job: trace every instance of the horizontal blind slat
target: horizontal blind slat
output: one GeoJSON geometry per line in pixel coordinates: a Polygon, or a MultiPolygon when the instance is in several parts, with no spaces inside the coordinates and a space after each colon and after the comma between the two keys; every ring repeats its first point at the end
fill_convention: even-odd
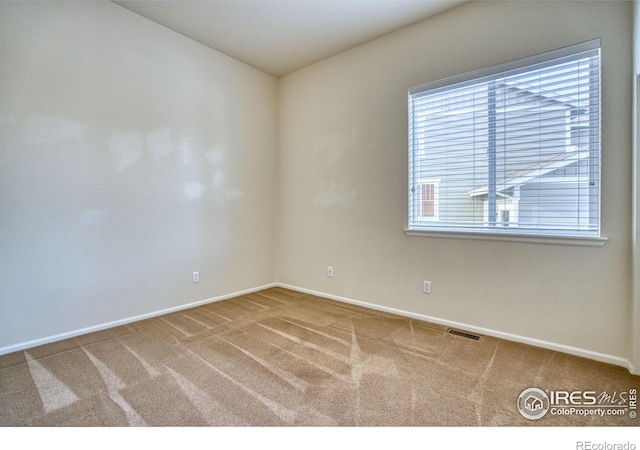
{"type": "Polygon", "coordinates": [[[564,48],[560,59],[537,57],[537,64],[513,68],[490,76],[478,73],[479,77],[448,85],[442,81],[411,89],[409,97],[410,167],[409,229],[485,229],[495,233],[496,228],[525,229],[543,234],[556,233],[599,234],[600,208],[599,48],[593,48],[573,54],[564,48]]]}

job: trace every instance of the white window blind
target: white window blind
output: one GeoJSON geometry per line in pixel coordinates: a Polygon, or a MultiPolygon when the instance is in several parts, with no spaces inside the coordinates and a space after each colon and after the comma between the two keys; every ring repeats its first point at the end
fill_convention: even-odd
{"type": "Polygon", "coordinates": [[[600,41],[596,40],[518,61],[414,87],[409,92],[409,230],[493,233],[580,237],[600,235],[600,41]]]}

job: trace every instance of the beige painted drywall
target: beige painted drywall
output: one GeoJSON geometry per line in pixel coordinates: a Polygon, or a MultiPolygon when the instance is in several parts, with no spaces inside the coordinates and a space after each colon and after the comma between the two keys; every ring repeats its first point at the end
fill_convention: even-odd
{"type": "Polygon", "coordinates": [[[275,281],[276,108],[277,80],[136,15],[110,2],[1,2],[0,15],[0,349],[14,346],[268,284],[275,281]],[[191,284],[191,271],[200,271],[200,283],[191,284]]]}
{"type": "Polygon", "coordinates": [[[631,49],[631,2],[471,2],[469,3],[281,78],[280,92],[279,223],[279,282],[289,285],[521,337],[610,356],[624,363],[630,355],[631,267],[631,49]],[[407,90],[412,86],[593,39],[602,38],[602,154],[602,232],[610,241],[601,248],[417,237],[407,237],[403,232],[407,222],[407,90]],[[421,294],[422,280],[432,281],[432,295],[421,294]],[[325,273],[328,265],[335,267],[332,279],[325,273]]]}
{"type": "Polygon", "coordinates": [[[630,316],[631,321],[630,338],[631,349],[630,354],[630,361],[636,373],[640,373],[640,4],[639,0],[633,0],[633,53],[634,69],[632,74],[633,96],[634,101],[633,110],[633,152],[634,156],[633,163],[633,191],[634,195],[633,202],[633,228],[632,243],[633,249],[632,312],[630,316]]]}

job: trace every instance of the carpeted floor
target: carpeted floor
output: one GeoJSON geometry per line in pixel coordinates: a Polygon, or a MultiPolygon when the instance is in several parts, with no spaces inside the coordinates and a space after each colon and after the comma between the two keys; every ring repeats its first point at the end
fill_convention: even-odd
{"type": "Polygon", "coordinates": [[[640,388],[640,377],[630,375],[626,369],[568,355],[488,337],[476,341],[447,333],[445,327],[279,288],[271,289],[11,354],[0,356],[0,426],[439,426],[639,426],[640,419],[631,417],[629,408],[612,408],[615,402],[629,405],[629,391],[640,388]],[[524,418],[516,407],[519,395],[531,386],[550,391],[596,391],[599,405],[606,399],[605,415],[557,415],[550,412],[537,421],[524,418]],[[625,415],[607,415],[615,409],[625,415]]]}

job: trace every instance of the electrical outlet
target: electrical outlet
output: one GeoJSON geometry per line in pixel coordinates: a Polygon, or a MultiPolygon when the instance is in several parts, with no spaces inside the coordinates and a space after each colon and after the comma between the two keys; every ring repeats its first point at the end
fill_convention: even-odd
{"type": "Polygon", "coordinates": [[[431,294],[431,282],[429,281],[423,280],[423,293],[427,294],[431,294]]]}
{"type": "Polygon", "coordinates": [[[198,283],[199,281],[199,272],[197,271],[192,273],[192,282],[194,283],[198,283]]]}
{"type": "Polygon", "coordinates": [[[333,277],[334,272],[333,270],[333,266],[328,266],[327,269],[327,276],[329,277],[333,277]]]}

